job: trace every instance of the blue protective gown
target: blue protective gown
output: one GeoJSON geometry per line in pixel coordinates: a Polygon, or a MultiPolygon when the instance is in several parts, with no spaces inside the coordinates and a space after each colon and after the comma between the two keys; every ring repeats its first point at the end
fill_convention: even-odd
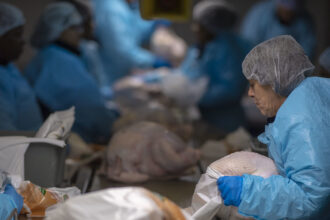
{"type": "Polygon", "coordinates": [[[243,186],[239,208],[239,212],[246,215],[253,216],[258,219],[330,219],[330,215],[324,214],[322,209],[329,209],[330,199],[330,150],[329,146],[330,140],[330,116],[329,112],[330,106],[330,79],[316,77],[312,77],[304,80],[289,96],[279,110],[273,123],[267,125],[263,134],[259,136],[259,140],[268,146],[269,155],[274,161],[280,175],[275,175],[266,179],[251,175],[243,175],[243,186]]]}
{"type": "Polygon", "coordinates": [[[1,193],[0,194],[0,219],[3,220],[7,220],[10,215],[15,208],[17,209],[17,207],[15,203],[12,198],[8,195],[1,193]]]}
{"type": "Polygon", "coordinates": [[[245,56],[250,49],[249,43],[232,33],[228,32],[224,32],[215,39],[206,45],[204,49],[203,55],[199,58],[199,49],[195,48],[191,48],[181,66],[181,71],[191,79],[195,79],[202,76],[205,76],[209,78],[209,83],[206,92],[199,102],[199,106],[203,118],[212,124],[225,131],[230,132],[236,129],[241,125],[244,125],[245,118],[243,110],[240,104],[240,100],[246,89],[247,82],[242,73],[241,64],[245,56]]]}
{"type": "Polygon", "coordinates": [[[14,64],[11,63],[5,66],[0,65],[0,130],[26,130],[35,131],[41,126],[42,122],[42,118],[41,114],[35,95],[33,91],[30,87],[28,83],[21,74],[14,64]]]}
{"type": "Polygon", "coordinates": [[[276,15],[276,3],[272,0],[269,0],[259,3],[252,8],[246,17],[243,23],[241,31],[242,36],[251,41],[255,45],[260,43],[271,38],[281,35],[292,35],[299,43],[304,49],[307,55],[312,59],[314,55],[316,44],[315,28],[312,19],[306,11],[299,11],[296,19],[289,26],[282,24],[279,20],[276,15]]]}
{"type": "Polygon", "coordinates": [[[102,61],[104,65],[105,69],[108,74],[109,82],[112,83],[118,79],[130,73],[133,68],[151,68],[156,59],[154,55],[141,47],[142,42],[148,39],[151,35],[154,29],[154,22],[146,21],[143,20],[137,10],[129,7],[125,0],[113,0],[109,1],[99,0],[94,0],[95,14],[94,12],[95,26],[95,35],[100,43],[100,52],[102,61]]]}
{"type": "Polygon", "coordinates": [[[33,87],[40,101],[51,111],[55,111],[67,109],[74,105],[76,110],[75,119],[73,130],[82,136],[87,142],[102,143],[106,142],[110,136],[112,124],[116,117],[116,113],[106,107],[105,99],[101,94],[95,79],[87,71],[86,67],[79,56],[60,46],[53,44],[42,49],[35,58],[31,61],[26,70],[26,76],[33,79],[33,87]],[[38,74],[38,77],[33,77],[38,74]]]}

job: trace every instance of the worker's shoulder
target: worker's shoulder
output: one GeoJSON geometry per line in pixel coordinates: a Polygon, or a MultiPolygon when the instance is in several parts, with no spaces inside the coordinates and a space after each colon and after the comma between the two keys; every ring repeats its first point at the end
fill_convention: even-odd
{"type": "Polygon", "coordinates": [[[330,117],[327,112],[330,107],[330,79],[318,77],[308,77],[292,92],[278,111],[278,115],[282,118],[286,118],[290,121],[293,117],[298,123],[303,121],[307,123],[313,123],[318,122],[322,123],[322,121],[326,120],[330,121],[330,117]]]}
{"type": "Polygon", "coordinates": [[[249,12],[249,13],[258,14],[258,15],[263,14],[267,14],[274,10],[274,2],[267,0],[266,1],[262,1],[252,6],[249,12]]]}

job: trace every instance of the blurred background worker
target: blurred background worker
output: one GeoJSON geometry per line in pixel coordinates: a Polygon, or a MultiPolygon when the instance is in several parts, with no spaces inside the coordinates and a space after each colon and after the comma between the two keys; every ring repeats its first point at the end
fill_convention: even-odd
{"type": "Polygon", "coordinates": [[[43,12],[31,40],[32,45],[40,50],[39,52],[26,68],[26,75],[33,86],[37,95],[44,107],[50,111],[54,111],[66,109],[72,106],[76,106],[76,120],[73,129],[84,138],[87,142],[100,143],[106,143],[110,137],[112,124],[118,115],[114,110],[107,108],[105,99],[101,94],[95,79],[90,74],[81,59],[79,49],[82,36],[84,31],[82,18],[74,6],[66,2],[51,3],[43,12]]]}
{"type": "Polygon", "coordinates": [[[320,75],[324,77],[330,78],[330,47],[328,47],[321,55],[319,58],[320,71],[320,75]]]}
{"type": "Polygon", "coordinates": [[[82,24],[84,28],[84,32],[82,36],[82,40],[80,42],[80,47],[81,55],[82,59],[86,66],[88,70],[96,80],[100,88],[101,93],[103,94],[105,98],[110,99],[113,97],[113,92],[111,88],[107,82],[107,74],[103,65],[101,58],[99,48],[100,50],[100,45],[96,40],[94,36],[94,28],[93,11],[93,7],[91,1],[87,0],[58,0],[61,1],[65,1],[70,3],[74,5],[77,10],[80,14],[83,20],[82,24]]]}
{"type": "Polygon", "coordinates": [[[314,67],[304,52],[302,47],[290,36],[283,35],[264,42],[255,47],[246,57],[242,65],[244,74],[250,83],[249,96],[253,98],[261,113],[271,119],[265,128],[265,132],[259,136],[259,140],[268,146],[269,155],[274,161],[280,175],[274,175],[265,179],[261,177],[252,175],[234,176],[226,176],[218,179],[218,186],[225,205],[236,205],[241,214],[259,219],[329,219],[329,215],[324,214],[323,211],[328,211],[330,199],[330,165],[329,161],[330,153],[329,143],[330,139],[328,132],[330,128],[330,117],[329,113],[330,103],[330,79],[310,76],[314,74],[314,67]]]}
{"type": "Polygon", "coordinates": [[[4,3],[0,3],[0,81],[0,130],[34,130],[38,129],[42,122],[41,113],[36,99],[32,89],[16,67],[12,62],[18,59],[23,50],[24,45],[23,34],[25,19],[21,11],[17,8],[11,5],[4,3]]]}
{"type": "MultiPolygon", "coordinates": [[[[15,210],[16,209],[18,214],[19,214],[22,208],[23,204],[23,200],[22,196],[17,193],[15,189],[11,184],[7,184],[3,193],[0,193],[0,219],[2,219],[7,220],[15,210]]],[[[11,218],[14,219],[14,218],[15,217],[11,218]]]]}
{"type": "Polygon", "coordinates": [[[210,0],[200,2],[194,7],[193,14],[193,29],[195,33],[197,42],[196,46],[192,47],[189,51],[181,67],[182,72],[188,76],[192,80],[202,77],[207,77],[209,82],[205,93],[199,102],[199,107],[203,118],[208,122],[214,125],[225,132],[230,132],[236,129],[241,125],[244,125],[244,113],[240,103],[241,98],[245,91],[247,83],[242,74],[241,63],[250,49],[250,44],[233,32],[233,28],[237,19],[237,15],[232,6],[222,0],[210,0]]]}
{"type": "Polygon", "coordinates": [[[292,35],[303,47],[310,59],[314,59],[316,44],[315,27],[312,19],[304,7],[304,0],[266,0],[254,6],[247,15],[241,29],[241,34],[248,39],[255,45],[276,36],[286,34],[292,35]]]}
{"type": "Polygon", "coordinates": [[[137,0],[113,0],[109,1],[99,0],[93,0],[94,5],[95,27],[95,37],[100,43],[100,50],[101,56],[106,72],[109,73],[108,78],[108,83],[112,84],[116,80],[130,73],[135,69],[139,69],[165,67],[171,66],[171,64],[166,60],[153,54],[147,50],[142,48],[142,44],[150,39],[153,32],[160,26],[165,23],[162,21],[146,21],[141,18],[137,0]]]}

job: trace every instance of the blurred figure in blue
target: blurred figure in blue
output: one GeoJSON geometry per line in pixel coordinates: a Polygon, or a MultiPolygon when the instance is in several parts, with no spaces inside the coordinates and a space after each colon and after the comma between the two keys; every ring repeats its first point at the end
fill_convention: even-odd
{"type": "Polygon", "coordinates": [[[40,50],[39,52],[26,68],[26,74],[34,88],[37,95],[43,105],[51,111],[63,110],[75,105],[76,115],[73,130],[82,136],[87,142],[98,143],[106,143],[110,137],[112,125],[117,116],[117,112],[112,109],[107,108],[105,99],[100,92],[99,88],[96,81],[88,71],[80,56],[80,41],[84,32],[83,21],[81,16],[72,4],[65,2],[52,3],[43,11],[38,24],[31,39],[32,45],[40,50]]]}
{"type": "Polygon", "coordinates": [[[25,43],[23,39],[23,31],[25,22],[25,18],[20,10],[13,6],[5,3],[0,3],[0,84],[0,130],[36,130],[42,125],[42,119],[40,110],[36,99],[32,89],[16,67],[12,62],[18,58],[22,52],[25,43]]]}
{"type": "Polygon", "coordinates": [[[120,78],[130,73],[135,69],[166,67],[170,67],[172,65],[166,60],[153,54],[141,46],[144,42],[148,41],[158,26],[168,25],[168,23],[161,21],[146,21],[141,18],[137,0],[113,0],[109,1],[99,0],[93,0],[94,4],[95,28],[95,37],[100,43],[100,52],[103,64],[108,75],[108,83],[111,84],[120,78]]]}
{"type": "Polygon", "coordinates": [[[319,64],[321,68],[320,73],[321,76],[325,77],[330,78],[330,47],[329,47],[320,55],[319,60],[319,64]]]}
{"type": "Polygon", "coordinates": [[[94,36],[94,30],[93,11],[93,7],[91,1],[87,0],[58,0],[61,1],[65,1],[73,4],[82,17],[83,21],[82,23],[84,28],[84,32],[82,36],[83,39],[81,40],[80,45],[81,56],[83,61],[87,67],[88,71],[96,80],[100,88],[101,93],[103,94],[105,98],[111,100],[113,97],[113,92],[108,82],[107,74],[103,65],[100,54],[100,46],[94,36]]]}
{"type": "Polygon", "coordinates": [[[247,82],[242,75],[241,63],[250,49],[250,44],[231,31],[237,19],[237,15],[231,5],[222,0],[209,0],[198,3],[193,10],[193,17],[194,23],[193,29],[197,38],[197,45],[190,49],[181,67],[182,72],[188,76],[191,80],[206,76],[209,80],[207,90],[199,102],[199,107],[203,118],[208,122],[225,132],[230,132],[245,124],[245,119],[243,110],[240,104],[240,100],[246,89],[247,82]]]}
{"type": "Polygon", "coordinates": [[[329,144],[330,116],[329,112],[330,104],[330,79],[314,76],[314,67],[301,47],[292,36],[282,35],[261,43],[251,50],[243,62],[243,73],[250,83],[249,94],[262,114],[270,118],[265,128],[265,132],[258,137],[259,141],[268,146],[269,157],[274,161],[279,175],[274,175],[267,178],[246,174],[242,176],[228,176],[220,177],[217,182],[225,205],[237,206],[239,213],[258,219],[312,219],[325,220],[330,219],[329,211],[330,205],[330,151],[329,144]]]}
{"type": "MultiPolygon", "coordinates": [[[[15,189],[11,184],[7,184],[4,190],[4,193],[0,193],[0,219],[7,220],[15,210],[16,208],[17,214],[19,214],[22,208],[23,204],[23,200],[22,196],[17,193],[15,189]]],[[[13,218],[9,220],[14,220],[14,217],[11,217],[13,218]]]]}
{"type": "Polygon", "coordinates": [[[280,35],[287,34],[292,36],[301,44],[308,56],[312,59],[315,54],[316,40],[314,23],[311,17],[305,9],[303,0],[266,0],[254,6],[247,15],[241,29],[241,34],[249,40],[255,45],[273,37],[280,35]]]}

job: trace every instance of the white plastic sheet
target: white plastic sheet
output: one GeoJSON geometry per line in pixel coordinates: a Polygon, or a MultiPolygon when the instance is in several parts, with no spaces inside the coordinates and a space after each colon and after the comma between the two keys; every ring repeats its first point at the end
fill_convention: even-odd
{"type": "MultiPolygon", "coordinates": [[[[148,191],[142,188],[136,187],[126,187],[124,188],[114,188],[90,193],[70,199],[61,205],[56,209],[48,212],[46,220],[55,220],[59,219],[64,220],[78,220],[85,219],[102,220],[106,219],[117,220],[163,220],[164,216],[162,210],[157,205],[153,199],[148,196],[148,191]]],[[[189,216],[185,220],[192,220],[189,216]]]]}
{"type": "Polygon", "coordinates": [[[70,109],[63,111],[58,111],[50,115],[37,132],[36,137],[44,138],[61,139],[63,140],[66,136],[70,132],[74,122],[75,118],[75,109],[76,108],[72,107],[70,109]]]}

